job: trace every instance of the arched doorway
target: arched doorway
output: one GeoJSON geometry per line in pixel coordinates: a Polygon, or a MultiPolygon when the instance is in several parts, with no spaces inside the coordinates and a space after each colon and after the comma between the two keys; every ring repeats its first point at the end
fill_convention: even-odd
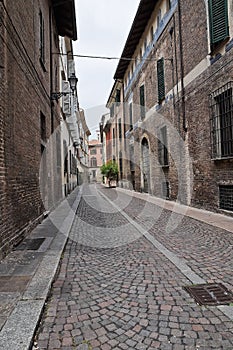
{"type": "Polygon", "coordinates": [[[142,140],[141,146],[142,164],[142,170],[141,168],[142,174],[142,190],[147,193],[149,192],[150,182],[150,162],[149,147],[148,140],[144,137],[142,140]]]}

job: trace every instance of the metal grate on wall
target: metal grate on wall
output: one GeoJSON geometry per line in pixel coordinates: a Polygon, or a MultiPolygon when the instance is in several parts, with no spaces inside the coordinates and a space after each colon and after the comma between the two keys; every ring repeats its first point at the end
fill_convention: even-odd
{"type": "Polygon", "coordinates": [[[210,96],[210,114],[211,134],[212,156],[213,159],[222,159],[226,158],[233,157],[233,82],[231,81],[226,84],[220,88],[214,91],[210,96]]]}
{"type": "Polygon", "coordinates": [[[221,209],[230,210],[228,211],[233,211],[233,185],[220,185],[219,188],[219,205],[221,209]]]}

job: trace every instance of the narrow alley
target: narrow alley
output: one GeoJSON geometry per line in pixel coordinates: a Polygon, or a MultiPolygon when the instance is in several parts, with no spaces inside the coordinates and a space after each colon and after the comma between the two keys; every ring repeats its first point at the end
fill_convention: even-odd
{"type": "Polygon", "coordinates": [[[148,199],[136,197],[133,192],[96,185],[87,185],[83,190],[82,195],[69,237],[61,261],[59,271],[55,279],[35,340],[33,349],[84,349],[88,350],[133,349],[191,349],[222,349],[233,349],[233,336],[232,311],[230,306],[218,306],[198,305],[183,287],[203,283],[223,283],[227,288],[232,289],[232,233],[187,216],[183,216],[157,206],[148,199]],[[172,214],[173,230],[166,228],[172,214]]]}

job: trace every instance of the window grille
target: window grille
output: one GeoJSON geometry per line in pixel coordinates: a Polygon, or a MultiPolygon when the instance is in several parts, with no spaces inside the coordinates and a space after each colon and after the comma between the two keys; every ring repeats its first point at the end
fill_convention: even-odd
{"type": "Polygon", "coordinates": [[[220,185],[219,188],[219,205],[221,209],[230,210],[228,211],[233,211],[233,185],[220,185]]]}
{"type": "Polygon", "coordinates": [[[211,132],[212,154],[212,159],[221,159],[231,157],[233,156],[233,92],[233,82],[229,82],[222,87],[218,89],[210,95],[210,114],[211,132]]]}

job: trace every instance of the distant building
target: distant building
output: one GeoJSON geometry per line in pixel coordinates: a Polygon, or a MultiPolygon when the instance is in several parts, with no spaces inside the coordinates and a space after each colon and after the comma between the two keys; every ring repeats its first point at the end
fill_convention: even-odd
{"type": "Polygon", "coordinates": [[[101,144],[100,140],[90,140],[89,143],[89,170],[90,182],[102,182],[102,177],[100,169],[103,163],[102,160],[102,142],[101,144]]]}

